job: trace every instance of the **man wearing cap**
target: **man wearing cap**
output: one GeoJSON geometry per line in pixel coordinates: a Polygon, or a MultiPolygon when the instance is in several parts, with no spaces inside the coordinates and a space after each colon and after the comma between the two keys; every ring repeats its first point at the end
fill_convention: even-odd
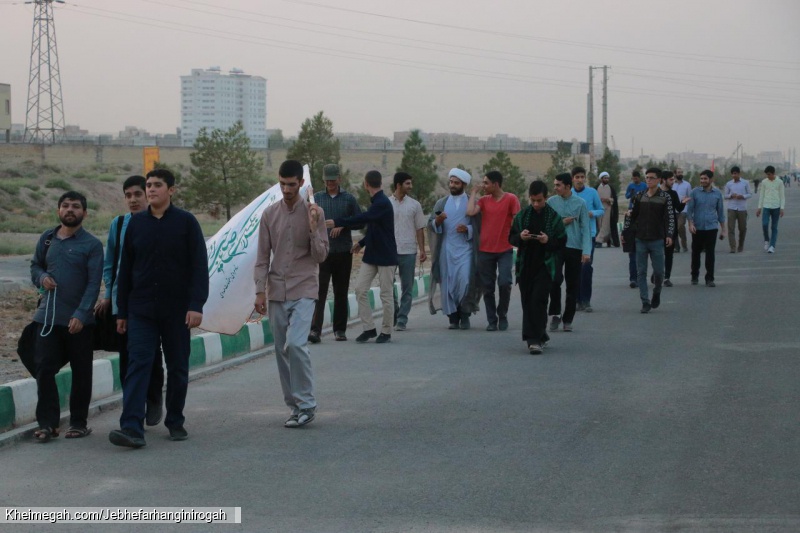
{"type": "Polygon", "coordinates": [[[597,188],[597,191],[604,208],[605,212],[598,221],[599,229],[595,242],[601,247],[604,243],[609,247],[619,247],[619,238],[617,225],[618,219],[618,201],[616,192],[610,183],[610,177],[609,173],[604,171],[599,174],[600,183],[597,188]]]}
{"type": "MultiPolygon", "coordinates": [[[[354,226],[350,228],[328,228],[329,252],[325,261],[319,265],[319,292],[308,340],[313,343],[319,343],[323,322],[329,284],[332,280],[334,302],[332,319],[334,333],[336,341],[345,341],[348,318],[348,292],[352,266],[352,244],[351,229],[360,229],[364,226],[354,226]]],[[[340,167],[335,164],[328,164],[323,167],[323,176],[326,190],[314,193],[314,200],[323,210],[327,218],[331,220],[338,217],[348,217],[360,214],[362,211],[354,196],[340,187],[340,167]]]]}
{"type": "Polygon", "coordinates": [[[433,315],[440,308],[448,317],[450,322],[449,329],[470,329],[469,316],[478,310],[482,289],[477,278],[477,251],[479,239],[479,224],[477,219],[467,215],[468,200],[465,190],[471,179],[470,173],[454,167],[448,174],[450,195],[438,200],[430,217],[431,242],[433,258],[431,270],[431,291],[429,297],[430,310],[433,315]],[[436,288],[441,285],[440,299],[441,303],[437,306],[434,302],[436,288]]]}

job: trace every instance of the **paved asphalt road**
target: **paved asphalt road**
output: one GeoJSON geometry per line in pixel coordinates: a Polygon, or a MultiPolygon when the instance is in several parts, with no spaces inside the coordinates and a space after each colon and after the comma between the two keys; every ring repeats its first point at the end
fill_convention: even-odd
{"type": "MultiPolygon", "coordinates": [[[[135,451],[112,447],[105,436],[117,426],[118,409],[92,417],[95,433],[83,441],[58,439],[44,446],[25,442],[1,449],[2,473],[0,500],[4,506],[241,506],[242,525],[182,526],[187,531],[632,531],[800,531],[800,340],[796,319],[800,288],[800,192],[790,188],[776,255],[763,253],[759,224],[753,216],[744,254],[727,254],[727,243],[717,245],[717,287],[689,286],[689,254],[676,255],[672,288],[665,289],[662,308],[642,316],[637,291],[627,288],[627,258],[618,248],[596,250],[594,313],[577,316],[574,333],[557,333],[543,356],[529,356],[520,338],[519,303],[515,288],[509,332],[485,333],[483,317],[474,318],[472,331],[447,331],[445,317],[429,315],[425,306],[415,306],[408,331],[394,334],[391,345],[336,343],[328,337],[312,350],[320,406],[317,420],[305,429],[287,430],[274,359],[264,358],[191,383],[186,412],[190,441],[170,443],[162,426],[147,432],[148,447],[135,451]]],[[[175,526],[102,525],[96,531],[183,530],[175,526]]],[[[37,531],[85,531],[88,526],[36,526],[37,531]]],[[[3,531],[34,531],[34,526],[12,526],[3,531]]]]}

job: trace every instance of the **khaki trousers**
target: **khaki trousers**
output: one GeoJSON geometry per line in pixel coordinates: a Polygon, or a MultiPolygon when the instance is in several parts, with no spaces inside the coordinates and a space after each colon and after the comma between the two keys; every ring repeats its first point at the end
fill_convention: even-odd
{"type": "Polygon", "coordinates": [[[744,211],[728,209],[727,212],[727,224],[729,245],[731,251],[735,251],[737,248],[737,242],[735,232],[735,228],[738,221],[739,228],[738,249],[742,251],[747,229],[747,212],[745,209],[744,211]]]}
{"type": "Polygon", "coordinates": [[[355,290],[358,306],[359,317],[362,323],[363,331],[375,329],[372,309],[369,304],[369,291],[376,274],[379,279],[380,295],[383,313],[381,333],[390,335],[392,330],[394,315],[393,284],[396,265],[388,266],[380,266],[362,263],[356,281],[355,290]]]}

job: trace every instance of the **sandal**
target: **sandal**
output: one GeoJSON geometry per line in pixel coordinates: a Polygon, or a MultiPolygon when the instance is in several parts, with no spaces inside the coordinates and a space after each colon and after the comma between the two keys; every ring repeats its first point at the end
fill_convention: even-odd
{"type": "Polygon", "coordinates": [[[92,429],[88,427],[72,427],[71,425],[65,434],[65,439],[71,439],[82,438],[87,436],[92,433],[92,429]]]}
{"type": "Polygon", "coordinates": [[[59,434],[58,430],[46,427],[41,427],[34,432],[33,436],[35,442],[40,443],[45,443],[49,442],[53,438],[57,438],[59,434]]]}

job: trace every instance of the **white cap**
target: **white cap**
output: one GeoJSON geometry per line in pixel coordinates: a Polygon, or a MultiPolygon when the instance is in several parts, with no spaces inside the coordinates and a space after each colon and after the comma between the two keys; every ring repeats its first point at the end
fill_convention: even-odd
{"type": "Polygon", "coordinates": [[[469,184],[471,180],[471,175],[467,172],[461,169],[457,168],[453,168],[448,172],[448,177],[455,177],[464,183],[469,184]]]}
{"type": "Polygon", "coordinates": [[[605,172],[601,172],[599,176],[599,179],[602,179],[604,177],[610,177],[609,173],[604,171],[605,172]]]}

